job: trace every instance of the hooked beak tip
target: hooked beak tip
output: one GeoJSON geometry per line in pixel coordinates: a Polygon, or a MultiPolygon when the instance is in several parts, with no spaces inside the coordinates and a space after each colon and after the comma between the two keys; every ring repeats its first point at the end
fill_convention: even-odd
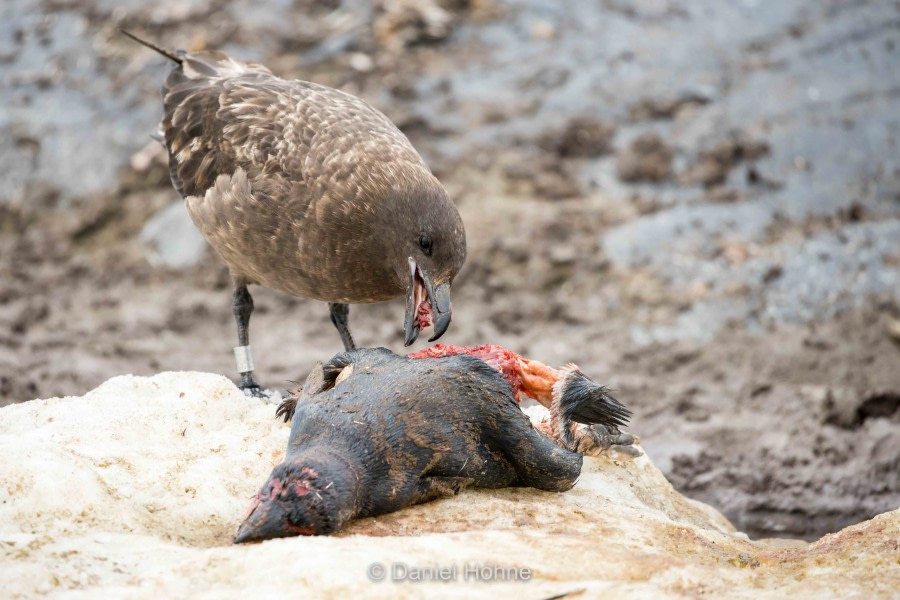
{"type": "Polygon", "coordinates": [[[417,323],[413,328],[407,330],[405,339],[404,344],[405,347],[411,346],[415,342],[418,337],[419,333],[419,327],[417,323]]]}
{"type": "Polygon", "coordinates": [[[434,330],[430,342],[437,340],[446,332],[451,320],[450,283],[446,282],[435,285],[427,272],[418,267],[414,259],[410,257],[408,261],[410,278],[407,290],[407,304],[404,325],[404,344],[407,348],[416,341],[420,333],[420,323],[418,319],[419,305],[423,299],[422,293],[427,294],[427,300],[431,307],[432,319],[434,330]]]}
{"type": "Polygon", "coordinates": [[[437,340],[445,333],[449,326],[451,319],[451,313],[437,313],[434,318],[434,332],[431,338],[429,338],[429,342],[433,342],[437,340]]]}
{"type": "Polygon", "coordinates": [[[429,341],[433,342],[440,338],[446,331],[450,324],[452,311],[450,299],[450,286],[448,282],[429,288],[429,294],[433,309],[433,323],[434,329],[433,334],[429,341]]]}

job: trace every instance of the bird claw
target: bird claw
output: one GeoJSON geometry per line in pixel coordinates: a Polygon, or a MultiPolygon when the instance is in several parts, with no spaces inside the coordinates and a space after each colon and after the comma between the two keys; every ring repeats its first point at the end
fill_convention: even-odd
{"type": "Polygon", "coordinates": [[[239,389],[244,392],[245,396],[268,400],[274,392],[262,388],[256,381],[252,371],[247,372],[242,372],[240,382],[238,385],[239,389]]]}
{"type": "Polygon", "coordinates": [[[285,394],[277,390],[265,389],[254,382],[251,384],[242,384],[238,386],[239,388],[247,397],[262,400],[266,403],[271,404],[279,404],[284,396],[285,394]]]}
{"type": "Polygon", "coordinates": [[[264,399],[268,399],[271,394],[271,392],[262,388],[256,384],[251,386],[240,386],[240,388],[246,396],[256,398],[264,399]]]}

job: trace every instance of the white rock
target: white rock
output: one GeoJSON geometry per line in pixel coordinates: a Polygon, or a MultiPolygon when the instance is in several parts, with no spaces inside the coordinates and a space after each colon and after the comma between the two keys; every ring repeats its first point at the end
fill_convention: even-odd
{"type": "Polygon", "coordinates": [[[631,598],[708,597],[888,597],[900,588],[900,511],[891,512],[813,543],[751,542],[712,508],[677,494],[646,456],[630,463],[588,458],[578,486],[563,495],[524,489],[465,491],[456,497],[357,522],[337,537],[279,539],[248,547],[230,545],[250,498],[283,456],[289,428],[275,419],[272,406],[246,397],[225,377],[196,373],[164,373],[151,378],[117,376],[82,398],[39,400],[0,409],[0,579],[4,597],[31,597],[41,594],[79,598],[413,597],[538,598],[585,589],[582,599],[611,594],[631,598]],[[463,568],[478,562],[533,570],[528,582],[464,581],[463,568]],[[457,567],[455,582],[391,582],[390,565],[401,563],[416,567],[457,567]],[[366,570],[376,562],[388,567],[387,581],[370,582],[366,570]]]}

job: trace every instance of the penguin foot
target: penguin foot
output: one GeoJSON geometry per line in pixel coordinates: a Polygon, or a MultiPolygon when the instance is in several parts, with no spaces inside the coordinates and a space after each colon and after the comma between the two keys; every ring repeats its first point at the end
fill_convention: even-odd
{"type": "Polygon", "coordinates": [[[607,426],[599,424],[595,424],[588,426],[577,426],[573,432],[575,444],[575,451],[588,456],[596,456],[605,455],[615,459],[631,459],[641,456],[642,452],[634,444],[639,443],[639,439],[634,435],[622,432],[615,426],[607,426]]]}

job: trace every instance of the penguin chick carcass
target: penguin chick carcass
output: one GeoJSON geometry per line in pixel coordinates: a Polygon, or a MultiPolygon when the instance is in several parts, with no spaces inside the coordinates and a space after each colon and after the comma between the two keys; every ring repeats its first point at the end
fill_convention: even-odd
{"type": "Polygon", "coordinates": [[[529,487],[561,493],[573,487],[581,471],[583,452],[595,454],[614,448],[624,456],[638,455],[633,436],[619,432],[612,421],[622,422],[624,408],[606,394],[586,393],[586,388],[598,386],[574,370],[555,380],[550,423],[539,431],[519,408],[512,389],[499,371],[481,359],[463,353],[435,358],[404,358],[384,349],[364,349],[342,353],[312,371],[301,391],[280,407],[280,413],[293,420],[285,461],[276,467],[251,504],[234,542],[249,542],[284,536],[329,534],[341,530],[351,519],[379,515],[451,494],[468,487],[529,487]]]}

